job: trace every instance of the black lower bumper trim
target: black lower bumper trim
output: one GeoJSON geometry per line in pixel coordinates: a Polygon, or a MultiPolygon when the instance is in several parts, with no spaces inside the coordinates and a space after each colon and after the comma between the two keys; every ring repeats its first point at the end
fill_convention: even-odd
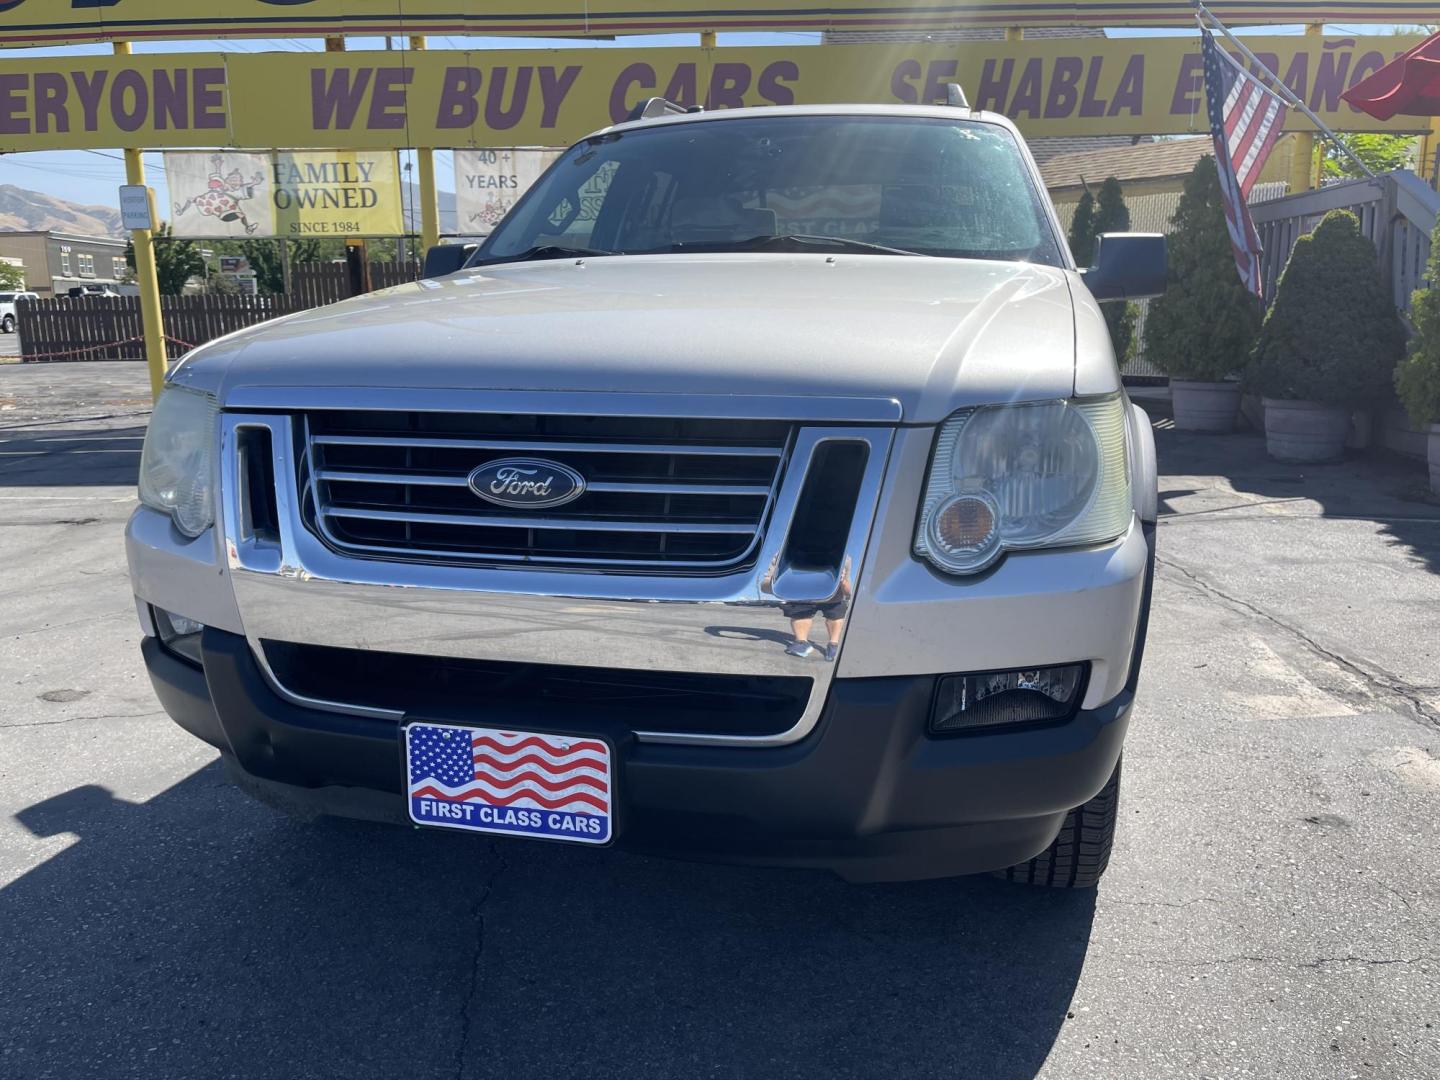
{"type": "MultiPolygon", "coordinates": [[[[1043,850],[1054,838],[1067,811],[1099,793],[1118,760],[1132,698],[1129,691],[1058,726],[935,739],[925,734],[935,677],[910,676],[856,680],[836,679],[817,729],[793,745],[769,748],[678,746],[624,741],[615,756],[618,847],[702,859],[827,868],[857,880],[916,878],[976,872],[1020,863],[1043,850]]],[[[208,627],[203,636],[204,673],[146,641],[145,658],[162,703],[182,727],[221,749],[233,776],[252,794],[300,815],[324,814],[406,822],[400,728],[394,721],[303,708],[279,697],[265,680],[244,638],[208,627]]],[[[499,723],[523,728],[523,717],[508,714],[499,723]]],[[[474,723],[496,723],[496,717],[475,715],[474,723]]]]}

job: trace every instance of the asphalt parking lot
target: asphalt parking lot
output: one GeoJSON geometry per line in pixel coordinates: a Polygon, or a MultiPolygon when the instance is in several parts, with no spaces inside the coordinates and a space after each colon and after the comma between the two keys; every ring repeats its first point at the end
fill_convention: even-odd
{"type": "Polygon", "coordinates": [[[1424,500],[1422,467],[1369,458],[1310,470],[1270,463],[1255,436],[1182,437],[1160,420],[1161,552],[1147,665],[1126,755],[1122,824],[1110,873],[1097,893],[1043,892],[984,878],[859,888],[819,874],[683,864],[612,853],[361,826],[298,824],[248,800],[223,781],[213,753],[160,714],[141,666],[121,540],[149,404],[140,365],[0,366],[0,1077],[539,1077],[1422,1078],[1440,1074],[1440,505],[1424,500]]]}

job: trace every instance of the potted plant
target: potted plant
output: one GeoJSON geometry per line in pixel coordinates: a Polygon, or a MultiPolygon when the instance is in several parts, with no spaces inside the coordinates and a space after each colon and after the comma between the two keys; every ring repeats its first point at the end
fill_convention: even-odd
{"type": "Polygon", "coordinates": [[[1440,226],[1436,227],[1426,276],[1432,287],[1415,292],[1410,315],[1417,329],[1409,355],[1395,370],[1395,385],[1400,399],[1417,428],[1429,427],[1427,454],[1430,489],[1440,495],[1440,226]]]}
{"type": "Polygon", "coordinates": [[[1403,350],[1404,334],[1389,291],[1380,278],[1376,251],[1349,210],[1328,212],[1313,233],[1300,237],[1284,270],[1253,351],[1247,381],[1263,396],[1268,453],[1279,461],[1326,462],[1342,458],[1353,411],[1373,407],[1389,389],[1395,365],[1403,350]]]}
{"type": "Polygon", "coordinates": [[[1171,377],[1172,408],[1176,429],[1226,433],[1233,428],[1240,405],[1240,383],[1231,377],[1241,369],[1260,325],[1260,305],[1239,280],[1230,246],[1214,157],[1202,157],[1187,178],[1168,239],[1169,260],[1167,292],[1150,303],[1145,332],[1146,356],[1171,377]]]}

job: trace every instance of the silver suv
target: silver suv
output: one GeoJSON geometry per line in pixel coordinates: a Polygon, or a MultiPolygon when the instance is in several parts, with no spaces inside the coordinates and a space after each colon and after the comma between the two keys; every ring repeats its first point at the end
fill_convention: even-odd
{"type": "Polygon", "coordinates": [[[858,881],[994,872],[1043,884],[1089,887],[1105,869],[1115,828],[1121,749],[1143,653],[1153,563],[1156,481],[1150,423],[1125,395],[1097,300],[1133,298],[1164,287],[1163,239],[1107,235],[1094,268],[1077,272],[1023,140],[1009,121],[962,105],[789,107],[703,113],[654,102],[570,148],[478,249],[436,248],[427,280],[237,333],[192,353],[172,374],[150,424],[127,548],[150,673],[162,704],[180,725],[217,748],[239,786],[284,809],[717,859],[827,868],[858,881]]]}

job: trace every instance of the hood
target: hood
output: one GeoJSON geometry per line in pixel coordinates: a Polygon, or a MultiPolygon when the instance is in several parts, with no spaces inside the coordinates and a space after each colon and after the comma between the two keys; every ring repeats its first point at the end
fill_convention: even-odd
{"type": "Polygon", "coordinates": [[[634,256],[512,264],[472,270],[305,312],[215,341],[176,374],[183,381],[217,389],[223,401],[239,388],[341,387],[662,393],[895,399],[908,423],[931,423],[968,404],[1069,396],[1075,387],[1076,320],[1068,272],[1029,264],[899,256],[750,254],[634,256]]]}

